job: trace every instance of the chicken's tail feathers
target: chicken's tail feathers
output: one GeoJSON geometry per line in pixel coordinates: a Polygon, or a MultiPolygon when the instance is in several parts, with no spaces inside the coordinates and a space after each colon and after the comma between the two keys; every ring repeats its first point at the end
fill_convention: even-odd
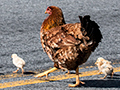
{"type": "MultiPolygon", "coordinates": [[[[88,42],[92,41],[94,44],[94,46],[92,47],[97,47],[99,42],[101,42],[102,37],[101,30],[100,32],[98,24],[94,21],[90,20],[90,16],[88,15],[83,16],[85,17],[79,16],[79,18],[81,23],[82,29],[83,29],[87,32],[86,37],[87,35],[90,39],[88,42]]],[[[95,48],[92,49],[94,50],[95,48]]]]}

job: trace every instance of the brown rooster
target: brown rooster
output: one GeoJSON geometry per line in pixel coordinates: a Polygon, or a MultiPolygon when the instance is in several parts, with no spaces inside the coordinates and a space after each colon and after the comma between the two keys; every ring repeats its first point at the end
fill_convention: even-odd
{"type": "Polygon", "coordinates": [[[79,16],[81,23],[67,24],[65,22],[63,14],[61,9],[55,6],[50,6],[46,9],[45,13],[49,14],[49,15],[44,21],[42,24],[40,33],[41,43],[44,50],[52,61],[54,62],[54,68],[51,69],[39,74],[34,77],[37,77],[48,76],[48,74],[58,69],[69,70],[76,70],[76,84],[71,84],[68,86],[73,87],[77,86],[81,83],[84,84],[84,82],[80,81],[79,80],[79,65],[85,63],[91,54],[95,49],[98,45],[102,38],[101,31],[100,33],[99,27],[95,22],[90,20],[90,16],[89,15],[83,16],[85,17],[79,16]]]}

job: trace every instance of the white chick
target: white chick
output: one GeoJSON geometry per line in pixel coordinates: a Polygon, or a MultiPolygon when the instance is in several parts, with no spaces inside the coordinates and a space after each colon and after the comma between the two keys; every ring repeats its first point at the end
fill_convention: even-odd
{"type": "Polygon", "coordinates": [[[111,75],[111,77],[113,77],[113,73],[114,74],[112,65],[109,65],[112,63],[110,61],[106,60],[105,59],[100,57],[100,59],[99,57],[95,63],[98,67],[99,71],[99,75],[101,72],[106,75],[102,78],[101,79],[107,78],[106,77],[107,75],[111,75]]]}
{"type": "Polygon", "coordinates": [[[16,55],[18,54],[12,54],[12,56],[11,56],[13,59],[13,63],[17,68],[17,70],[12,72],[15,73],[20,69],[22,70],[22,75],[24,73],[24,69],[23,68],[25,65],[25,61],[21,58],[16,55]]]}
{"type": "Polygon", "coordinates": [[[102,65],[105,61],[107,64],[112,64],[110,63],[112,62],[104,59],[105,58],[99,57],[96,62],[96,63],[101,62],[102,65]]]}

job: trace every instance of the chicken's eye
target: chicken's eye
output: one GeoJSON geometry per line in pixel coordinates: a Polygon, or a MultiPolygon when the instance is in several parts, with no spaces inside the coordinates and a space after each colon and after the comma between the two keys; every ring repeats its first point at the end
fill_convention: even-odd
{"type": "Polygon", "coordinates": [[[47,7],[47,11],[50,11],[52,9],[48,8],[47,7]]]}

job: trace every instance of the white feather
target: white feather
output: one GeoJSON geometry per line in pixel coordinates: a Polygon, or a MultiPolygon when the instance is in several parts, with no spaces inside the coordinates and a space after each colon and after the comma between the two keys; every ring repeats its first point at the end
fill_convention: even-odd
{"type": "Polygon", "coordinates": [[[13,62],[14,65],[19,68],[23,68],[25,64],[25,61],[21,58],[16,55],[18,54],[12,54],[13,62]]]}

